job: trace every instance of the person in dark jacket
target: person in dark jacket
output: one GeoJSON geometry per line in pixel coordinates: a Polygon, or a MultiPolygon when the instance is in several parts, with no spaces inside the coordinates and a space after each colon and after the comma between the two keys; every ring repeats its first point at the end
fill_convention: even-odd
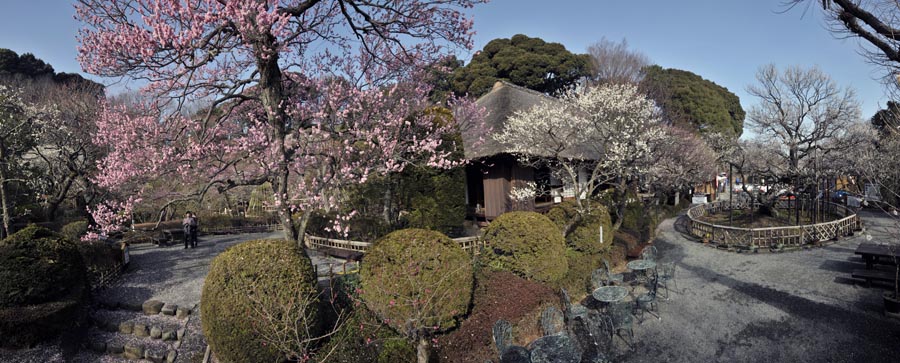
{"type": "Polygon", "coordinates": [[[192,225],[196,225],[196,222],[193,216],[192,212],[189,211],[185,213],[184,218],[182,222],[184,235],[184,249],[186,249],[190,246],[193,247],[192,239],[192,235],[191,231],[192,229],[192,225]]]}
{"type": "Polygon", "coordinates": [[[191,214],[192,219],[190,227],[191,244],[192,248],[196,248],[197,247],[198,239],[198,235],[199,221],[196,215],[192,213],[191,214]]]}

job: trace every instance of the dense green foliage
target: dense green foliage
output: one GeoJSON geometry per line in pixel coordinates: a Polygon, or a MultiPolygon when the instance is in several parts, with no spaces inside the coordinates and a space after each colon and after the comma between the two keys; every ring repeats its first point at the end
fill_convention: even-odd
{"type": "MultiPolygon", "coordinates": [[[[290,241],[278,240],[253,240],[231,247],[214,259],[204,285],[201,306],[203,332],[216,355],[222,362],[267,362],[280,361],[286,354],[278,351],[270,342],[261,341],[259,331],[279,322],[291,321],[295,324],[302,324],[299,320],[305,318],[308,323],[317,320],[316,278],[310,259],[290,241]],[[277,317],[272,321],[266,321],[253,312],[264,310],[274,314],[282,313],[281,308],[307,303],[307,317],[277,317]]],[[[308,333],[310,337],[318,337],[317,324],[305,324],[312,329],[308,333]]],[[[275,326],[279,329],[297,330],[297,326],[275,326]]]]}
{"type": "Polygon", "coordinates": [[[563,277],[568,270],[568,266],[565,256],[566,244],[561,232],[551,220],[545,216],[534,212],[528,212],[516,211],[503,214],[491,222],[485,231],[484,238],[488,244],[482,256],[486,265],[497,270],[506,270],[527,279],[543,282],[551,282],[556,281],[563,277]]]}
{"type": "Polygon", "coordinates": [[[58,334],[62,331],[78,325],[81,319],[87,290],[84,264],[75,244],[64,237],[44,228],[34,226],[30,226],[0,241],[0,337],[0,347],[18,347],[29,346],[58,334]]]}
{"type": "Polygon", "coordinates": [[[745,113],[740,104],[739,98],[727,89],[688,71],[673,69],[665,69],[656,65],[645,68],[645,76],[642,85],[663,109],[666,118],[675,124],[690,130],[697,130],[701,133],[711,133],[715,132],[730,136],[739,137],[742,133],[745,113]]]}
{"type": "Polygon", "coordinates": [[[67,73],[56,73],[53,67],[30,53],[25,53],[20,55],[10,49],[0,48],[0,77],[5,76],[17,76],[29,79],[37,79],[46,77],[50,77],[54,82],[62,84],[76,84],[88,86],[101,94],[104,87],[100,84],[86,79],[79,74],[67,73]]]}
{"type": "Polygon", "coordinates": [[[573,298],[583,296],[591,291],[591,273],[596,269],[603,266],[603,259],[607,257],[609,251],[603,251],[595,253],[589,253],[581,252],[570,248],[566,250],[566,260],[569,267],[565,275],[553,285],[557,287],[565,288],[573,298]]]}
{"type": "Polygon", "coordinates": [[[67,224],[61,228],[60,232],[64,237],[68,238],[73,241],[77,241],[88,232],[88,222],[84,220],[72,222],[67,224]]]}
{"type": "Polygon", "coordinates": [[[415,361],[414,347],[402,336],[382,323],[376,315],[363,307],[359,307],[352,311],[345,323],[341,327],[319,351],[319,358],[326,357],[327,362],[342,363],[369,363],[392,362],[411,362],[415,361]]]}
{"type": "Polygon", "coordinates": [[[475,55],[470,63],[454,71],[453,88],[458,95],[466,94],[477,97],[489,92],[497,80],[506,80],[518,85],[544,93],[556,94],[574,85],[579,79],[590,75],[590,58],[586,55],[577,55],[570,52],[560,43],[549,43],[539,38],[532,38],[518,33],[510,39],[501,38],[493,40],[486,44],[483,50],[475,55]]]}
{"type": "Polygon", "coordinates": [[[568,248],[589,254],[594,254],[608,247],[613,237],[612,222],[606,207],[599,203],[592,203],[590,213],[585,216],[578,216],[575,200],[568,200],[551,208],[546,215],[561,231],[568,231],[565,237],[568,248]],[[600,231],[602,227],[604,240],[600,241],[600,231]]]}
{"type": "Polygon", "coordinates": [[[24,306],[56,301],[74,294],[82,294],[85,288],[85,267],[76,245],[71,241],[62,236],[42,227],[30,226],[0,241],[0,307],[24,306]]]}
{"type": "Polygon", "coordinates": [[[121,269],[124,263],[123,253],[118,245],[112,245],[99,241],[77,242],[78,249],[82,257],[86,268],[88,285],[93,289],[99,288],[112,280],[121,269]]]}
{"type": "Polygon", "coordinates": [[[362,288],[360,295],[366,306],[378,315],[390,326],[400,332],[406,333],[411,329],[421,330],[428,329],[429,333],[448,329],[456,326],[458,317],[468,311],[474,280],[472,259],[458,244],[439,232],[420,229],[405,229],[390,233],[375,242],[367,251],[360,272],[362,288]]]}

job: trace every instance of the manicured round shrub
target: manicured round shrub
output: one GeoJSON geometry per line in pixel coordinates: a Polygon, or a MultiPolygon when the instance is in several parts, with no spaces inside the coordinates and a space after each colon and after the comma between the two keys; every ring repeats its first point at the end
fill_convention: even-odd
{"type": "Polygon", "coordinates": [[[327,343],[319,349],[320,357],[328,354],[327,361],[334,363],[364,363],[393,362],[415,362],[415,354],[414,349],[404,336],[400,335],[390,328],[384,325],[376,315],[361,305],[352,311],[343,325],[332,335],[327,343]]]}
{"type": "Polygon", "coordinates": [[[376,241],[368,250],[363,260],[360,273],[362,289],[360,296],[368,308],[382,318],[384,322],[399,332],[406,333],[413,329],[421,331],[425,328],[430,334],[457,326],[457,318],[465,313],[469,305],[474,281],[472,259],[458,244],[439,232],[420,229],[406,229],[393,232],[376,241]]]}
{"type": "MultiPolygon", "coordinates": [[[[285,240],[255,240],[239,244],[228,249],[214,259],[203,287],[201,303],[202,327],[210,346],[220,361],[232,363],[281,361],[287,355],[273,346],[272,342],[263,341],[261,335],[272,335],[279,331],[284,332],[304,331],[304,327],[309,327],[308,337],[319,337],[316,277],[309,257],[293,243],[285,240]],[[301,326],[298,320],[307,322],[301,326]],[[303,309],[305,314],[297,313],[303,309]]],[[[302,347],[294,347],[296,352],[302,347]]]]}
{"type": "Polygon", "coordinates": [[[524,278],[544,282],[551,282],[556,281],[563,277],[568,269],[565,254],[565,242],[560,231],[549,218],[538,213],[517,211],[505,213],[492,221],[485,231],[484,238],[487,244],[483,255],[486,265],[494,269],[510,271],[524,278]]]}
{"type": "Polygon", "coordinates": [[[591,202],[591,210],[589,214],[579,218],[574,200],[569,200],[555,206],[546,214],[560,230],[570,229],[565,238],[567,246],[577,251],[592,254],[599,253],[611,245],[614,233],[610,216],[606,208],[598,202],[591,202]],[[600,238],[601,227],[603,232],[602,242],[600,238]]]}
{"type": "Polygon", "coordinates": [[[60,231],[59,233],[73,241],[79,241],[88,231],[88,221],[76,221],[65,225],[60,231]]]}
{"type": "Polygon", "coordinates": [[[0,337],[0,346],[9,347],[20,347],[27,346],[52,337],[64,330],[80,323],[87,290],[85,274],[85,267],[75,243],[45,228],[30,226],[0,241],[0,337]]]}

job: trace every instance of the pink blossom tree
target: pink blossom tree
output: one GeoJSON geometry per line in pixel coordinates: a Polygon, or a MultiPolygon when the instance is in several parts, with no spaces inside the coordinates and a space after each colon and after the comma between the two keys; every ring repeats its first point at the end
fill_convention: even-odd
{"type": "Polygon", "coordinates": [[[107,107],[101,115],[95,142],[109,145],[109,155],[101,162],[98,184],[130,196],[121,205],[132,205],[150,178],[166,178],[172,182],[197,185],[192,192],[165,196],[169,201],[201,197],[213,187],[221,191],[238,186],[271,183],[286,237],[302,242],[310,211],[339,204],[343,185],[364,182],[373,174],[400,171],[412,160],[425,160],[432,166],[450,166],[440,148],[442,134],[454,126],[435,123],[424,111],[429,90],[422,67],[437,62],[453,47],[472,47],[472,23],[463,12],[483,0],[265,0],[227,1],[135,0],[78,0],[77,17],[85,24],[79,35],[79,59],[85,71],[102,76],[124,77],[145,82],[144,93],[154,96],[136,113],[121,107],[107,107]],[[204,106],[202,114],[184,115],[183,109],[201,102],[204,106]],[[292,212],[301,212],[297,228],[293,222],[292,212]]]}

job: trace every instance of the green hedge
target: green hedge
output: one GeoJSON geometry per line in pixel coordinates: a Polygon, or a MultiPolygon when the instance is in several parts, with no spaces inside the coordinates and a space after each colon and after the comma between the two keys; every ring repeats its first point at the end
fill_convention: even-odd
{"type": "Polygon", "coordinates": [[[88,221],[76,221],[65,225],[60,231],[59,233],[73,241],[79,241],[88,231],[88,221]]]}
{"type": "Polygon", "coordinates": [[[544,282],[553,282],[558,280],[566,274],[568,267],[565,256],[565,242],[560,231],[552,221],[545,216],[534,212],[526,212],[519,211],[505,213],[492,221],[485,231],[484,238],[488,245],[482,256],[486,265],[494,269],[510,271],[524,278],[544,282]]]}
{"type": "Polygon", "coordinates": [[[59,334],[63,330],[79,325],[83,317],[83,308],[87,295],[85,265],[74,242],[45,228],[30,226],[0,241],[0,337],[0,346],[9,347],[29,346],[59,334]]]}
{"type": "Polygon", "coordinates": [[[472,259],[458,244],[439,232],[420,229],[406,229],[393,232],[375,242],[368,250],[364,258],[360,273],[362,288],[360,296],[368,308],[384,319],[386,324],[401,332],[407,332],[407,321],[413,318],[419,318],[416,329],[445,330],[456,326],[458,317],[466,313],[469,305],[474,281],[472,259]],[[423,306],[422,301],[430,302],[423,306]]]}
{"type": "Polygon", "coordinates": [[[594,254],[606,250],[613,240],[612,220],[605,206],[597,202],[593,202],[591,206],[591,212],[586,216],[579,218],[576,209],[576,201],[568,200],[551,208],[547,213],[547,217],[562,231],[569,228],[569,232],[566,236],[566,243],[568,247],[580,252],[594,254]],[[603,240],[600,242],[600,234],[601,226],[603,231],[603,240]],[[568,227],[573,224],[571,228],[568,227]]]}
{"type": "MultiPolygon", "coordinates": [[[[255,240],[239,244],[228,249],[214,259],[203,287],[201,306],[203,332],[216,355],[222,362],[270,362],[283,360],[286,352],[280,352],[267,342],[261,340],[259,331],[268,327],[293,327],[279,324],[284,321],[296,322],[299,317],[279,316],[280,321],[267,322],[259,318],[256,311],[264,308],[277,316],[284,307],[297,305],[294,299],[316,295],[316,277],[310,259],[290,241],[280,240],[255,240]]],[[[308,309],[311,329],[309,337],[318,337],[318,301],[312,300],[308,309]]]]}

